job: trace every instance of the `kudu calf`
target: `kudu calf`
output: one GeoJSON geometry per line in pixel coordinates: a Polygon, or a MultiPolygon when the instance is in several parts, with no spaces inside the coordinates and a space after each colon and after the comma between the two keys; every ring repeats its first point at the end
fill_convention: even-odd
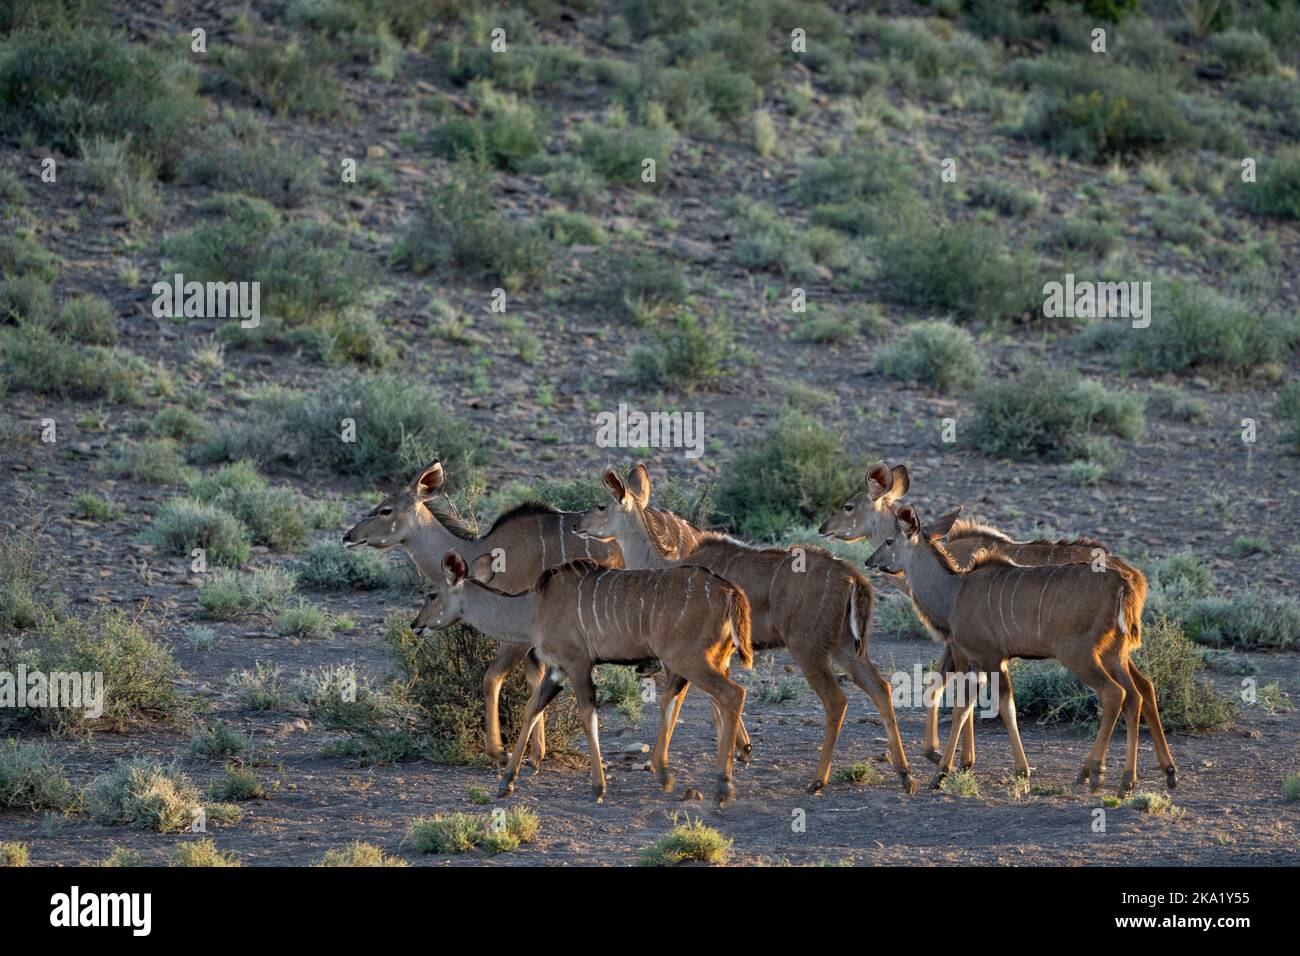
{"type": "MultiPolygon", "coordinates": [[[[867,561],[867,566],[905,575],[916,611],[930,629],[944,637],[975,671],[1004,674],[1009,658],[1056,658],[1097,694],[1103,705],[1098,736],[1078,778],[1080,783],[1089,778],[1094,791],[1100,788],[1108,744],[1121,710],[1126,718],[1127,742],[1125,769],[1119,788],[1121,796],[1130,792],[1136,780],[1138,730],[1144,695],[1132,677],[1129,658],[1140,642],[1141,603],[1130,577],[1114,568],[1095,569],[1089,564],[1060,564],[1025,567],[989,551],[979,551],[967,567],[959,566],[938,541],[945,528],[924,529],[913,505],[897,508],[895,526],[867,561]]],[[[968,698],[958,707],[934,783],[937,787],[952,769],[958,738],[975,704],[968,698]]],[[[1009,684],[1000,690],[1014,725],[1014,704],[1009,684]]]]}
{"type": "Polygon", "coordinates": [[[818,547],[758,549],[718,534],[701,531],[677,516],[648,509],[651,482],[644,464],[637,464],[625,482],[610,468],[602,476],[615,502],[588,512],[574,525],[578,534],[618,544],[628,568],[670,568],[685,564],[706,568],[743,589],[752,609],[754,647],[786,646],[825,708],[825,734],[819,760],[809,790],[818,793],[827,783],[834,748],[848,705],[831,668],[837,662],[874,703],[886,728],[891,762],[908,793],[916,790],[902,746],[888,686],[867,654],[874,595],[866,576],[818,547]]]}
{"type": "MultiPolygon", "coordinates": [[[[477,536],[463,520],[433,504],[445,485],[444,467],[436,460],[420,474],[413,484],[387,497],[343,536],[344,544],[350,548],[369,547],[382,550],[400,546],[415,564],[424,580],[435,582],[442,578],[440,563],[446,551],[457,548],[470,561],[493,553],[500,558],[495,584],[503,590],[520,591],[532,586],[545,569],[579,559],[588,559],[607,566],[621,567],[623,563],[616,547],[597,541],[579,539],[571,531],[578,514],[561,512],[543,504],[528,502],[500,515],[485,535],[477,536]]],[[[506,762],[500,731],[499,700],[501,687],[509,671],[529,655],[529,644],[505,642],[483,677],[486,751],[498,763],[506,762]]],[[[544,724],[539,722],[532,753],[534,765],[539,766],[545,754],[544,724]]],[[[541,667],[535,661],[525,669],[530,688],[535,688],[541,678],[541,667]]]]}
{"type": "MultiPolygon", "coordinates": [[[[980,550],[987,550],[1020,565],[1084,564],[1109,566],[1126,577],[1132,587],[1139,610],[1145,606],[1147,583],[1144,575],[1093,539],[1015,541],[989,525],[957,518],[960,509],[935,520],[931,530],[949,528],[944,538],[944,549],[960,567],[968,567],[980,550]]],[[[849,541],[868,539],[878,544],[894,529],[894,505],[910,488],[910,474],[906,465],[889,466],[883,459],[867,470],[866,492],[848,501],[841,512],[821,526],[821,534],[849,541]]],[[[1154,686],[1130,658],[1128,666],[1131,678],[1142,693],[1142,715],[1147,721],[1158,760],[1170,789],[1177,786],[1177,773],[1160,720],[1154,686]]],[[[1017,730],[1012,697],[997,702],[1010,736],[1017,772],[1028,778],[1030,771],[1017,730]]],[[[947,642],[938,670],[945,688],[950,679],[969,670],[968,662],[947,642]]],[[[938,705],[926,708],[925,757],[939,761],[938,705]]],[[[964,723],[961,741],[964,770],[972,768],[975,760],[973,720],[964,723]]],[[[1010,679],[1004,668],[1000,684],[1010,693],[1010,679]]],[[[1140,639],[1140,614],[1134,626],[1140,639]]],[[[907,593],[905,580],[898,584],[907,593]]]]}
{"type": "Polygon", "coordinates": [[[531,590],[511,595],[490,587],[491,571],[480,558],[471,579],[462,556],[453,550],[443,560],[445,587],[427,601],[412,626],[417,635],[461,621],[510,641],[532,646],[547,670],[530,698],[519,737],[504,771],[499,796],[512,792],[529,736],[566,679],[572,683],[588,739],[595,797],[603,800],[606,788],[598,737],[593,667],[599,663],[637,663],[658,658],[672,691],[660,697],[660,727],[650,761],[666,791],[674,781],[667,765],[672,730],[669,717],[680,709],[680,699],[690,682],[697,683],[712,700],[718,720],[717,798],[720,805],[733,797],[732,768],[745,691],[728,677],[728,665],[734,652],[746,667],[753,665],[749,604],[740,589],[702,568],[684,567],[661,571],[624,571],[582,560],[545,571],[531,590]]]}

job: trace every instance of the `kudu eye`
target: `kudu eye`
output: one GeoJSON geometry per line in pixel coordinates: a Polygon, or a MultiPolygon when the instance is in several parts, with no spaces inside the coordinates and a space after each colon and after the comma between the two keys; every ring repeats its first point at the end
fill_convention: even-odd
{"type": "Polygon", "coordinates": [[[894,542],[894,538],[890,537],[885,540],[885,546],[892,546],[894,542]]]}
{"type": "Polygon", "coordinates": [[[853,503],[847,503],[844,507],[844,511],[847,513],[851,513],[854,509],[853,503]]]}
{"type": "Polygon", "coordinates": [[[393,510],[392,507],[384,507],[378,510],[378,516],[386,516],[392,514],[393,510]]]}

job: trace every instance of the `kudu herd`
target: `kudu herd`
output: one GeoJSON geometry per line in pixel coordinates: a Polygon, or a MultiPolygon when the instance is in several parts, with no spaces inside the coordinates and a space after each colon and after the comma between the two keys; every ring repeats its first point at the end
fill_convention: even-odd
{"type": "MultiPolygon", "coordinates": [[[[889,760],[907,793],[916,791],[896,719],[891,688],[867,653],[875,594],[865,574],[819,547],[763,548],[696,527],[676,514],[650,507],[651,481],[645,465],[637,464],[625,478],[608,468],[602,476],[611,501],[583,513],[562,512],[532,501],[506,512],[481,536],[438,500],[446,484],[443,467],[435,461],[408,487],[386,498],[343,537],[347,547],[403,548],[433,590],[411,627],[421,637],[461,622],[502,643],[483,680],[487,754],[504,766],[499,795],[513,791],[526,750],[539,771],[545,754],[544,712],[566,682],[573,686],[588,741],[595,798],[605,795],[592,671],[596,663],[653,664],[662,667],[659,728],[649,762],[665,792],[675,785],[667,753],[688,686],[696,682],[712,702],[718,744],[716,797],[720,805],[734,797],[733,758],[748,760],[751,748],[742,717],[745,690],[729,677],[733,654],[748,668],[757,649],[785,647],[824,706],[825,734],[809,791],[825,788],[848,702],[832,668],[837,665],[873,701],[885,728],[889,760]],[[508,757],[500,739],[499,690],[510,669],[523,662],[531,691],[518,738],[508,757]]],[[[1168,787],[1176,786],[1177,774],[1160,721],[1154,687],[1134,663],[1147,587],[1144,575],[1094,541],[1014,541],[992,527],[958,519],[959,510],[925,523],[915,505],[899,502],[911,487],[908,468],[879,462],[866,471],[866,489],[819,529],[823,537],[874,544],[866,566],[888,576],[909,596],[919,619],[945,651],[927,696],[924,754],[939,764],[934,787],[952,772],[960,744],[963,769],[974,765],[974,696],[957,694],[947,744],[939,750],[939,704],[954,679],[991,680],[1019,775],[1031,774],[1017,725],[1008,665],[1013,658],[1056,659],[1096,693],[1101,703],[1100,727],[1077,780],[1099,790],[1113,729],[1123,713],[1128,738],[1119,793],[1130,793],[1136,780],[1140,720],[1145,717],[1168,787]]]]}

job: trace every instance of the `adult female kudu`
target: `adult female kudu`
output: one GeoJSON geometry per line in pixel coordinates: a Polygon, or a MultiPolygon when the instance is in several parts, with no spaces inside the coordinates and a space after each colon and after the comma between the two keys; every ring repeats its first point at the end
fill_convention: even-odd
{"type": "Polygon", "coordinates": [[[758,549],[712,532],[701,531],[677,516],[649,510],[650,480],[644,464],[638,464],[629,474],[626,485],[611,468],[602,475],[615,503],[587,512],[574,526],[578,534],[618,543],[628,568],[667,568],[686,564],[704,567],[739,586],[750,600],[754,647],[786,646],[825,708],[825,736],[810,792],[819,792],[828,780],[832,754],[848,706],[830,665],[835,660],[874,703],[886,728],[891,762],[908,794],[916,787],[903,751],[888,685],[867,654],[874,595],[866,576],[818,547],[758,549]]]}
{"type": "MultiPolygon", "coordinates": [[[[944,529],[923,530],[915,508],[907,504],[896,511],[896,526],[866,562],[868,566],[906,575],[914,606],[929,628],[945,637],[976,671],[1002,673],[1009,658],[1056,658],[1096,692],[1103,705],[1098,736],[1079,776],[1079,783],[1091,777],[1091,789],[1100,789],[1107,747],[1122,709],[1128,737],[1125,770],[1118,791],[1124,797],[1136,782],[1138,731],[1143,696],[1129,673],[1128,658],[1140,643],[1140,608],[1130,578],[1113,568],[1096,569],[1083,563],[1025,567],[989,551],[978,552],[969,567],[961,568],[937,542],[944,529]]],[[[974,701],[968,698],[957,710],[934,786],[938,786],[951,770],[961,726],[971,717],[974,701]]]]}
{"type": "MultiPolygon", "coordinates": [[[[991,526],[956,517],[961,508],[934,521],[934,528],[950,527],[944,539],[944,548],[959,566],[968,567],[979,550],[989,550],[1020,565],[1087,564],[1102,562],[1126,576],[1133,587],[1138,608],[1144,608],[1148,585],[1143,574],[1092,539],[1015,541],[991,526]]],[[[841,511],[819,529],[823,535],[850,541],[868,539],[878,543],[894,528],[893,506],[910,488],[910,474],[906,465],[889,466],[883,459],[867,470],[866,491],[847,502],[841,511]]],[[[1142,713],[1147,722],[1160,766],[1165,770],[1167,786],[1176,788],[1177,774],[1159,716],[1155,687],[1130,658],[1128,662],[1129,675],[1142,693],[1142,713]]],[[[999,698],[999,710],[1011,736],[1018,774],[1029,777],[1029,769],[1017,731],[1009,676],[1004,670],[1000,677],[1008,696],[1005,703],[999,698]]],[[[938,705],[926,708],[925,755],[936,763],[939,759],[938,705]]],[[[951,644],[947,643],[938,671],[946,684],[954,674],[968,671],[967,662],[954,653],[951,644]]],[[[964,724],[962,736],[963,769],[973,767],[975,758],[973,720],[964,724]]],[[[1140,617],[1134,626],[1140,631],[1140,617]]],[[[899,586],[906,592],[905,582],[899,586]]]]}
{"type": "MultiPolygon", "coordinates": [[[[607,566],[622,567],[622,559],[616,547],[602,542],[579,539],[571,531],[580,514],[560,512],[544,504],[527,502],[499,516],[485,535],[477,536],[460,518],[432,505],[445,483],[445,472],[439,461],[432,462],[411,485],[387,497],[343,536],[344,544],[350,548],[369,547],[382,550],[392,547],[402,547],[426,580],[436,582],[442,578],[441,560],[447,550],[458,549],[471,561],[485,554],[499,557],[496,581],[499,588],[516,591],[531,587],[545,569],[579,559],[588,559],[607,566]]],[[[499,701],[501,686],[510,670],[529,654],[528,644],[505,642],[483,677],[486,751],[498,764],[506,761],[500,734],[499,701]]],[[[532,753],[533,764],[539,767],[545,753],[544,723],[539,722],[532,753]]],[[[534,690],[541,678],[541,666],[534,663],[526,668],[529,685],[534,690]]]]}
{"type": "Polygon", "coordinates": [[[634,663],[658,658],[675,693],[661,696],[659,730],[650,761],[666,791],[674,781],[668,769],[669,716],[679,709],[679,696],[689,682],[696,682],[711,698],[718,716],[717,798],[720,805],[733,797],[732,768],[745,691],[726,674],[733,651],[746,667],[753,665],[749,605],[740,589],[702,568],[682,567],[660,571],[624,571],[582,561],[546,570],[532,589],[512,596],[488,586],[491,566],[478,559],[472,579],[461,555],[451,550],[442,562],[446,586],[428,600],[411,627],[418,635],[459,621],[533,648],[548,669],[530,698],[519,737],[503,775],[499,796],[511,793],[529,736],[566,678],[572,682],[588,737],[594,792],[599,802],[607,790],[599,745],[592,667],[599,663],[634,663]]]}

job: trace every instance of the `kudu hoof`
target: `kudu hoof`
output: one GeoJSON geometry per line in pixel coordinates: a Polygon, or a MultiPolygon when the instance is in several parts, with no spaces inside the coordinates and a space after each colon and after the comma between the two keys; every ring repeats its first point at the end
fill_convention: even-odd
{"type": "Polygon", "coordinates": [[[943,783],[949,775],[947,771],[941,770],[936,773],[931,782],[931,789],[937,790],[941,789],[943,783]]]}
{"type": "Polygon", "coordinates": [[[937,764],[941,762],[941,753],[935,749],[926,749],[922,755],[931,762],[937,764]]]}
{"type": "Polygon", "coordinates": [[[903,792],[908,795],[914,795],[917,791],[918,785],[914,777],[909,773],[899,774],[903,792]]]}
{"type": "Polygon", "coordinates": [[[963,760],[960,768],[964,771],[968,771],[972,770],[976,762],[972,759],[972,760],[968,762],[963,760]]]}
{"type": "Polygon", "coordinates": [[[1103,783],[1105,767],[1099,764],[1091,767],[1089,771],[1090,783],[1090,791],[1094,793],[1100,791],[1103,783]]]}
{"type": "Polygon", "coordinates": [[[661,786],[662,792],[667,793],[673,792],[676,780],[675,774],[670,771],[665,770],[660,772],[659,777],[659,782],[661,786]]]}
{"type": "Polygon", "coordinates": [[[1176,768],[1171,766],[1166,772],[1166,781],[1168,789],[1176,789],[1178,782],[1178,778],[1176,768]]]}
{"type": "Polygon", "coordinates": [[[487,755],[497,766],[505,766],[508,760],[508,755],[502,750],[494,750],[488,749],[487,755]]]}
{"type": "Polygon", "coordinates": [[[603,785],[593,785],[592,790],[592,794],[596,803],[603,803],[606,792],[606,787],[603,785]]]}
{"type": "Polygon", "coordinates": [[[1121,800],[1127,799],[1132,793],[1135,787],[1135,780],[1123,780],[1117,788],[1117,797],[1121,800]]]}
{"type": "Polygon", "coordinates": [[[1031,779],[1031,768],[1026,767],[1015,770],[1014,775],[1019,778],[1026,780],[1031,779]]]}
{"type": "Polygon", "coordinates": [[[719,782],[716,794],[717,803],[720,807],[735,799],[736,793],[735,785],[730,781],[719,782]]]}
{"type": "Polygon", "coordinates": [[[824,781],[814,780],[808,785],[807,792],[814,795],[820,795],[824,787],[824,781]]]}
{"type": "Polygon", "coordinates": [[[498,798],[505,798],[510,796],[514,791],[515,784],[513,780],[503,780],[498,790],[497,794],[498,798]]]}

